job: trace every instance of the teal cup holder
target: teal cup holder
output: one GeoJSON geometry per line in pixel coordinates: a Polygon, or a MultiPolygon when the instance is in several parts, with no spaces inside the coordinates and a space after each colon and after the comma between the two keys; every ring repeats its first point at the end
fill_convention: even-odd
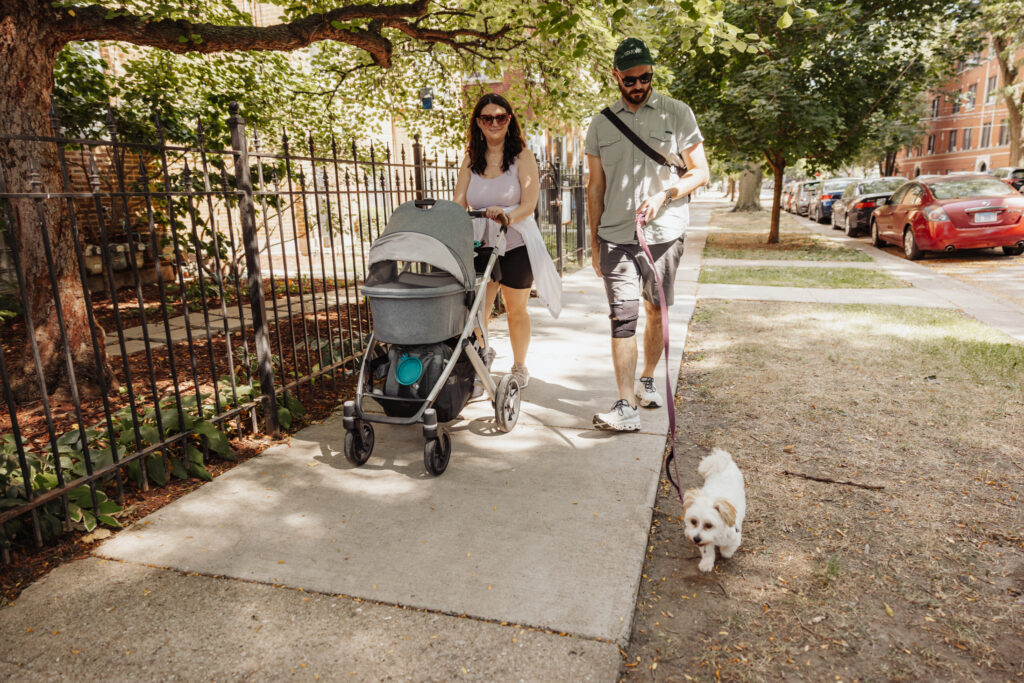
{"type": "Polygon", "coordinates": [[[423,371],[423,365],[421,360],[415,356],[403,355],[399,360],[396,370],[396,378],[399,384],[405,386],[411,385],[418,381],[422,375],[423,371]]]}

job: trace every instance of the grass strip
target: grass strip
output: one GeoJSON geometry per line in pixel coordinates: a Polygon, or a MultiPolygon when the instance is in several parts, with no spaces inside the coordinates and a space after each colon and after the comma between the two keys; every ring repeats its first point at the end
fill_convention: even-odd
{"type": "Polygon", "coordinates": [[[882,272],[877,271],[842,267],[832,268],[771,267],[761,266],[750,267],[738,266],[715,266],[703,268],[698,282],[706,284],[725,284],[819,288],[841,288],[874,289],[909,287],[907,283],[882,272]]]}

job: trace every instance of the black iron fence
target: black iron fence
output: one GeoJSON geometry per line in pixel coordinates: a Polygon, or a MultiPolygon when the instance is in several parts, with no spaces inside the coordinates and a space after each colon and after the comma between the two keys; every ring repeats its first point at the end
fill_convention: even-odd
{"type": "MultiPolygon", "coordinates": [[[[233,458],[231,439],[251,432],[275,434],[304,411],[303,399],[347,396],[372,323],[360,290],[369,246],[398,204],[421,196],[452,197],[459,159],[426,154],[417,141],[408,154],[282,135],[271,140],[248,127],[235,108],[229,117],[230,146],[209,144],[200,125],[193,146],[168,144],[157,121],[153,142],[123,140],[111,115],[104,135],[90,139],[66,138],[54,113],[52,137],[7,137],[0,142],[19,151],[22,173],[0,170],[0,281],[0,370],[4,407],[0,421],[0,549],[6,562],[13,543],[42,543],[73,527],[91,530],[100,523],[115,526],[128,486],[144,490],[173,478],[210,477],[206,467],[211,458],[233,458]]],[[[543,174],[538,220],[558,269],[588,257],[581,167],[570,174],[550,165],[543,174]]]]}

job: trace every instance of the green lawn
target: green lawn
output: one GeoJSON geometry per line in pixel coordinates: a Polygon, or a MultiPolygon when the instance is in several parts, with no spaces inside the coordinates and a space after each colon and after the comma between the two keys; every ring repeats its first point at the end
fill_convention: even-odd
{"type": "Polygon", "coordinates": [[[703,268],[699,279],[699,283],[729,284],[818,288],[885,288],[908,287],[908,284],[885,273],[871,270],[838,267],[834,268],[804,267],[765,267],[713,266],[703,268]]]}

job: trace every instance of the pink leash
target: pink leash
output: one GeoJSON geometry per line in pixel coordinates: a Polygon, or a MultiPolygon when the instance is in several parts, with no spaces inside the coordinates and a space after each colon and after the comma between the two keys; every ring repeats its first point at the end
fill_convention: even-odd
{"type": "Polygon", "coordinates": [[[678,468],[675,458],[674,447],[674,439],[676,427],[674,405],[674,394],[671,387],[671,379],[669,369],[669,348],[670,338],[669,334],[668,313],[662,282],[654,266],[654,259],[643,235],[644,217],[642,213],[637,215],[636,224],[636,235],[639,244],[651,263],[659,295],[659,303],[663,334],[665,362],[666,390],[669,425],[669,438],[668,451],[663,463],[669,480],[676,490],[681,503],[683,502],[682,492],[678,483],[679,479],[678,468]],[[671,475],[674,470],[675,478],[671,475]],[[668,469],[671,464],[672,470],[668,469]]]}

